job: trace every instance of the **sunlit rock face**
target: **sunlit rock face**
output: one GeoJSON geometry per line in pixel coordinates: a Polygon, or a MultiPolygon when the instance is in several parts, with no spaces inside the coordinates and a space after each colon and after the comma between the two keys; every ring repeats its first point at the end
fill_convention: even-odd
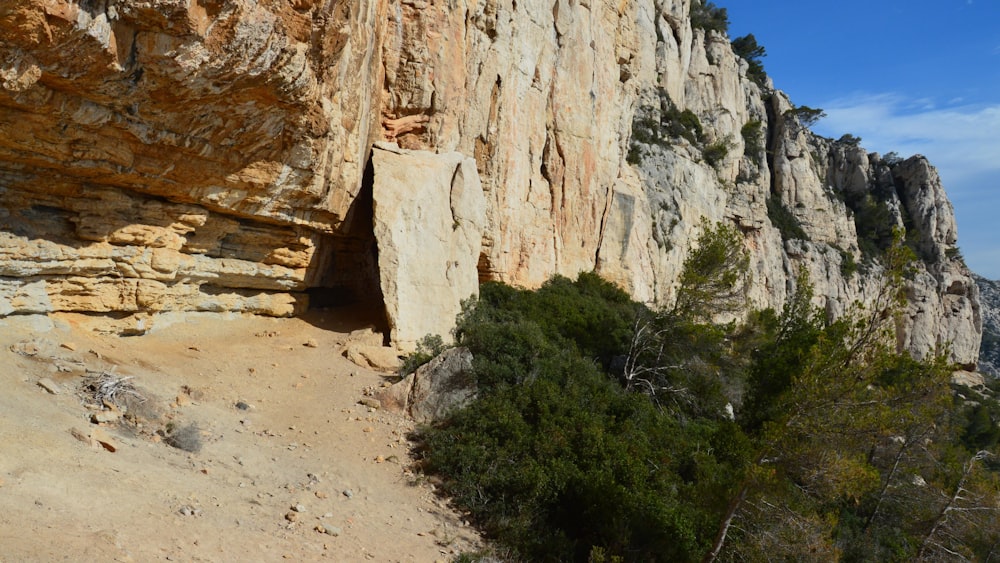
{"type": "Polygon", "coordinates": [[[981,299],[983,315],[983,340],[979,360],[979,367],[980,371],[995,378],[1000,378],[1000,282],[977,277],[976,281],[981,293],[981,299]]]}
{"type": "Polygon", "coordinates": [[[785,94],[746,78],[747,63],[733,54],[727,37],[691,27],[688,0],[427,1],[229,0],[25,0],[0,9],[0,314],[63,311],[99,312],[234,311],[290,316],[313,304],[365,301],[383,304],[397,340],[410,343],[425,330],[446,332],[460,300],[476,292],[473,280],[495,279],[533,288],[553,275],[595,270],[649,304],[670,304],[682,263],[704,221],[736,224],[752,257],[752,305],[782,307],[801,268],[809,271],[819,303],[834,317],[878,293],[880,267],[868,258],[869,227],[858,211],[871,198],[890,223],[906,229],[922,261],[909,289],[911,302],[900,324],[900,346],[923,356],[950,345],[953,360],[973,366],[978,355],[981,318],[976,285],[957,257],[954,216],[935,171],[921,158],[889,162],[854,145],[819,138],[802,126],[785,94]],[[407,174],[395,157],[431,162],[433,153],[462,170],[461,184],[482,197],[462,211],[440,208],[458,184],[438,174],[407,174]],[[466,226],[439,250],[415,243],[426,217],[466,226]],[[372,205],[381,165],[401,200],[372,205]],[[431,302],[420,288],[452,286],[445,303],[431,302]],[[373,146],[382,140],[398,147],[372,159],[373,146]],[[393,243],[377,233],[412,233],[393,243]],[[802,230],[789,235],[789,216],[802,230]],[[407,264],[420,264],[420,275],[413,277],[407,264]],[[683,113],[687,131],[674,127],[683,113]]]}

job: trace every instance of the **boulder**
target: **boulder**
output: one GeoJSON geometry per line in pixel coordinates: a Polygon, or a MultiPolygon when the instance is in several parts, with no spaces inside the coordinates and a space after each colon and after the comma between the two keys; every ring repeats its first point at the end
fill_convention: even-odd
{"type": "Polygon", "coordinates": [[[423,151],[409,151],[381,142],[373,151],[374,183],[374,226],[382,293],[391,330],[390,341],[401,350],[413,350],[418,340],[428,334],[448,338],[463,300],[478,295],[479,276],[477,267],[485,222],[485,201],[474,160],[457,153],[435,154],[423,151]]]}
{"type": "Polygon", "coordinates": [[[454,410],[468,405],[478,394],[472,371],[472,354],[467,348],[459,347],[447,350],[394,385],[379,392],[377,396],[384,409],[409,415],[418,423],[430,423],[443,419],[454,410]]]}

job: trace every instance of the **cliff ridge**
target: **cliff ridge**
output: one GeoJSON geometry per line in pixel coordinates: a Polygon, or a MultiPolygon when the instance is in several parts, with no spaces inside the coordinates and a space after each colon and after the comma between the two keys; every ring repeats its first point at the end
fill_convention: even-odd
{"type": "Polygon", "coordinates": [[[953,360],[972,368],[978,359],[982,321],[977,286],[957,254],[954,214],[936,172],[924,158],[890,159],[810,133],[791,101],[734,53],[727,35],[691,23],[691,1],[501,0],[466,2],[366,0],[350,5],[335,1],[165,0],[31,0],[0,8],[0,194],[0,314],[74,312],[154,314],[165,311],[239,311],[281,316],[300,314],[308,305],[363,300],[385,308],[398,346],[411,346],[421,331],[447,333],[458,303],[484,279],[535,287],[553,275],[596,270],[645,302],[671,303],[680,267],[703,220],[732,222],[742,231],[752,264],[751,300],[758,307],[782,307],[801,267],[809,271],[820,304],[834,317],[852,302],[872,300],[878,281],[878,254],[892,225],[903,229],[920,259],[900,332],[900,346],[922,357],[949,346],[953,360]],[[383,216],[378,193],[390,184],[401,194],[428,193],[418,212],[383,216]],[[427,244],[400,244],[389,225],[411,233],[433,223],[427,244]],[[434,292],[436,306],[407,313],[404,304],[434,292]],[[460,253],[440,263],[429,255],[439,242],[460,253]],[[406,175],[406,166],[435,173],[406,175]]]}

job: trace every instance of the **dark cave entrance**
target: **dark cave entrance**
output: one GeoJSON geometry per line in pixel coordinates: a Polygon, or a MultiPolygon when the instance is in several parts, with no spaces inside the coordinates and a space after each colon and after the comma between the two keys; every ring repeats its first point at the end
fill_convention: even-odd
{"type": "Polygon", "coordinates": [[[360,188],[342,224],[339,233],[322,236],[306,292],[309,298],[309,310],[351,308],[372,320],[378,330],[387,332],[388,326],[379,275],[377,243],[374,234],[374,207],[373,198],[374,170],[370,156],[364,171],[360,188]]]}

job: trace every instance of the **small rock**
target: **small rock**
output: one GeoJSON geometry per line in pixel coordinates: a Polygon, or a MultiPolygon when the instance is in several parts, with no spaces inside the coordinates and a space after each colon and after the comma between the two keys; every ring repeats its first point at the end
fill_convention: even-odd
{"type": "Polygon", "coordinates": [[[84,443],[96,446],[96,444],[92,442],[90,436],[76,428],[71,428],[70,431],[71,435],[78,440],[84,443]]]}
{"type": "Polygon", "coordinates": [[[349,498],[353,498],[354,494],[352,490],[350,489],[345,489],[342,494],[346,497],[349,498]]]}
{"type": "Polygon", "coordinates": [[[38,381],[37,384],[51,394],[56,395],[61,394],[61,387],[55,382],[48,378],[43,378],[38,381]]]}
{"type": "Polygon", "coordinates": [[[117,451],[118,447],[114,440],[102,429],[96,427],[91,429],[90,438],[99,445],[106,450],[113,453],[117,451]]]}
{"type": "Polygon", "coordinates": [[[193,388],[188,385],[184,385],[181,387],[181,391],[193,400],[196,401],[202,400],[204,397],[204,393],[202,390],[193,388]]]}
{"type": "Polygon", "coordinates": [[[317,498],[322,499],[327,499],[329,495],[325,492],[321,491],[317,491],[314,493],[317,498]]]}
{"type": "Polygon", "coordinates": [[[301,513],[305,512],[306,509],[304,505],[300,504],[295,505],[290,508],[295,512],[301,513]]]}
{"type": "Polygon", "coordinates": [[[316,526],[316,530],[323,533],[336,537],[342,534],[342,530],[338,527],[333,526],[325,524],[320,524],[316,526]]]}
{"type": "Polygon", "coordinates": [[[118,421],[120,417],[119,413],[112,411],[102,411],[92,414],[91,419],[91,423],[98,424],[113,423],[118,421]]]}
{"type": "Polygon", "coordinates": [[[184,505],[178,511],[181,515],[186,516],[197,516],[201,514],[201,510],[190,505],[184,505]]]}
{"type": "Polygon", "coordinates": [[[372,426],[368,426],[363,429],[363,432],[370,433],[374,431],[374,429],[372,426]]]}
{"type": "Polygon", "coordinates": [[[250,405],[247,403],[243,401],[237,401],[239,402],[235,403],[235,407],[239,410],[241,410],[245,411],[250,409],[250,405]]]}
{"type": "Polygon", "coordinates": [[[365,406],[376,409],[380,408],[382,402],[372,397],[364,397],[359,400],[359,403],[365,406]]]}
{"type": "Polygon", "coordinates": [[[77,347],[76,343],[70,342],[63,342],[60,346],[70,351],[76,351],[77,347]]]}
{"type": "Polygon", "coordinates": [[[385,462],[385,457],[381,455],[380,455],[375,458],[375,462],[380,464],[385,462]]]}
{"type": "Polygon", "coordinates": [[[295,511],[291,511],[285,514],[285,519],[288,521],[293,523],[298,521],[299,517],[298,513],[294,512],[295,511]]]}
{"type": "Polygon", "coordinates": [[[314,348],[318,348],[318,344],[316,340],[311,338],[310,337],[303,345],[306,347],[314,348]]]}

